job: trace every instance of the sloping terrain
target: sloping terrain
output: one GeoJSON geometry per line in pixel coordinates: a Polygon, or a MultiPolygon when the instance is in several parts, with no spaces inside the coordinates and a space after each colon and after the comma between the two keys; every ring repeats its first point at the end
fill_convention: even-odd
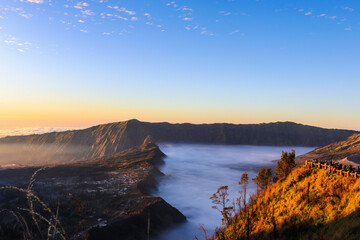
{"type": "Polygon", "coordinates": [[[316,149],[313,151],[304,155],[302,155],[296,158],[296,162],[300,162],[304,160],[316,159],[321,160],[334,160],[332,161],[340,160],[342,159],[360,154],[360,134],[354,134],[347,139],[342,141],[336,142],[326,146],[316,149]]]}
{"type": "MultiPolygon", "coordinates": [[[[234,217],[233,222],[219,231],[218,239],[245,239],[249,228],[251,232],[251,239],[348,239],[360,239],[360,201],[360,179],[342,176],[324,169],[312,168],[306,165],[298,165],[287,178],[281,179],[256,196],[248,206],[234,217]]],[[[307,154],[297,157],[296,161],[300,163],[304,160],[316,159],[326,161],[334,161],[358,163],[360,151],[360,134],[354,134],[346,140],[334,143],[315,150],[307,154]]]]}
{"type": "Polygon", "coordinates": [[[356,179],[333,174],[324,169],[312,168],[306,166],[302,166],[297,168],[285,179],[280,180],[269,187],[250,203],[248,207],[236,216],[231,224],[219,231],[217,239],[227,240],[246,239],[247,226],[250,226],[250,239],[301,239],[305,240],[312,239],[342,240],[343,239],[360,239],[360,195],[360,179],[356,179]],[[247,216],[251,217],[249,222],[247,216]]]}

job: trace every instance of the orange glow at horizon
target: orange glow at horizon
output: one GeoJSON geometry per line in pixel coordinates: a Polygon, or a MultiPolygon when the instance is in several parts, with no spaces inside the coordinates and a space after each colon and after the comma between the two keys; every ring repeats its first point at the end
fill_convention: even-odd
{"type": "Polygon", "coordinates": [[[61,108],[40,106],[36,107],[23,109],[15,108],[2,110],[0,116],[0,130],[39,127],[85,128],[106,123],[123,121],[131,119],[137,119],[141,121],[156,122],[185,123],[184,122],[199,124],[204,123],[226,123],[243,124],[262,123],[282,121],[291,121],[303,124],[327,128],[334,128],[360,130],[359,121],[356,119],[339,119],[329,115],[305,115],[300,113],[282,114],[278,112],[271,113],[267,112],[261,113],[254,111],[241,111],[233,112],[228,109],[220,111],[211,111],[208,109],[156,109],[137,107],[114,108],[99,106],[85,106],[63,107],[61,108]]]}

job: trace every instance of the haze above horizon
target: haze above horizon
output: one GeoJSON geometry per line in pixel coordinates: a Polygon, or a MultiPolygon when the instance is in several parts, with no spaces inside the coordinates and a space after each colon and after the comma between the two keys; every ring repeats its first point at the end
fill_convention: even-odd
{"type": "Polygon", "coordinates": [[[224,122],[235,123],[252,123],[290,121],[322,127],[360,130],[359,92],[360,84],[360,14],[360,2],[353,0],[338,1],[332,0],[306,1],[254,0],[148,1],[82,0],[1,0],[0,5],[0,130],[18,129],[83,128],[98,124],[134,118],[152,122],[181,122],[204,123],[224,122]]]}

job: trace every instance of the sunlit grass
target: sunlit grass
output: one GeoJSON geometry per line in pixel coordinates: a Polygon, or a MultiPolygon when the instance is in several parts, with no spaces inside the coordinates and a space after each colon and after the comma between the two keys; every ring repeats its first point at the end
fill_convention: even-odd
{"type": "Polygon", "coordinates": [[[318,236],[320,234],[328,239],[339,239],[344,236],[348,236],[348,239],[359,239],[360,233],[351,229],[359,226],[360,215],[355,213],[360,206],[360,179],[349,178],[330,173],[328,170],[313,168],[303,166],[295,169],[288,177],[277,182],[270,186],[251,202],[246,210],[236,216],[233,224],[231,224],[223,231],[225,239],[232,239],[245,238],[245,212],[248,211],[252,212],[252,226],[251,230],[253,239],[273,238],[276,234],[279,239],[286,239],[296,236],[296,239],[307,239],[318,236]]]}

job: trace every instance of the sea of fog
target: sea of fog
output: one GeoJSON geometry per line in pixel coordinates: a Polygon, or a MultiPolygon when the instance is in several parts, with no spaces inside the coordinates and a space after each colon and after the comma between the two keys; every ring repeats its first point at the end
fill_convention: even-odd
{"type": "MultiPolygon", "coordinates": [[[[239,186],[237,184],[243,172],[248,172],[250,180],[256,176],[259,170],[263,167],[273,167],[276,160],[280,159],[282,151],[290,151],[294,148],[296,155],[300,155],[309,152],[315,148],[301,147],[281,147],[259,146],[233,145],[182,144],[160,144],[160,149],[166,154],[165,163],[160,169],[166,176],[162,177],[159,184],[158,190],[155,194],[160,196],[173,206],[182,212],[187,218],[187,222],[183,224],[177,225],[170,229],[165,231],[153,240],[191,240],[197,238],[202,240],[202,233],[198,230],[199,224],[203,224],[211,234],[217,226],[221,226],[221,216],[219,212],[211,207],[212,205],[210,198],[220,186],[228,185],[231,200],[238,197],[239,186]]],[[[255,187],[252,182],[249,187],[250,193],[255,191],[255,187]]]]}

